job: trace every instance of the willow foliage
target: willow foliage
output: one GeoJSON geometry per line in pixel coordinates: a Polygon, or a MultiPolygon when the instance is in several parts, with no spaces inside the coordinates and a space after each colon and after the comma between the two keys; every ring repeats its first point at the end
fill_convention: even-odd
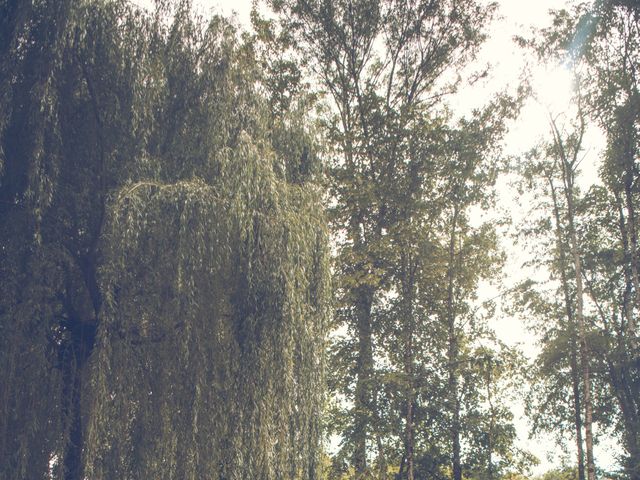
{"type": "Polygon", "coordinates": [[[188,2],[160,4],[154,16],[145,14],[125,2],[88,1],[71,4],[42,0],[22,9],[0,0],[2,37],[11,39],[0,60],[14,71],[11,78],[2,78],[3,106],[0,136],[3,155],[0,190],[0,362],[9,368],[0,369],[0,478],[42,478],[157,478],[176,479],[315,478],[319,443],[319,410],[322,406],[323,346],[329,291],[325,222],[313,176],[317,173],[299,153],[313,151],[310,121],[297,109],[295,122],[271,112],[253,38],[239,39],[234,27],[219,16],[205,24],[193,18],[188,2]],[[47,84],[47,97],[38,94],[41,83],[47,84]],[[299,135],[286,134],[293,122],[299,135]]]}
{"type": "Polygon", "coordinates": [[[122,188],[111,205],[105,245],[107,261],[102,275],[106,304],[93,365],[90,426],[87,448],[88,475],[92,478],[276,478],[313,477],[318,432],[316,422],[321,402],[322,343],[326,296],[324,236],[321,218],[313,214],[314,198],[298,186],[289,186],[275,177],[262,156],[246,136],[219,183],[210,186],[199,179],[172,184],[138,183],[122,188]]]}

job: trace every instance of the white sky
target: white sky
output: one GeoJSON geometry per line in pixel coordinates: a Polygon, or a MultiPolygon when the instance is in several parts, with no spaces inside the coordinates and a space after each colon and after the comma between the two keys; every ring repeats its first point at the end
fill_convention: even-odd
{"type": "MultiPolygon", "coordinates": [[[[566,111],[571,93],[571,74],[561,66],[541,67],[512,42],[513,35],[530,37],[532,28],[547,26],[550,20],[549,10],[563,8],[569,3],[565,0],[499,0],[499,14],[501,18],[497,19],[490,30],[490,37],[481,51],[477,63],[478,67],[488,63],[493,66],[488,77],[470,88],[463,89],[452,100],[452,108],[457,112],[464,112],[483,105],[489,98],[491,94],[507,88],[515,89],[529,62],[530,77],[537,99],[528,99],[519,118],[511,127],[505,139],[505,154],[519,155],[533,147],[543,136],[548,138],[549,128],[549,114],[566,111]]],[[[539,474],[562,463],[564,457],[550,438],[528,439],[528,430],[522,404],[515,403],[512,407],[516,420],[520,446],[538,457],[542,463],[533,472],[539,474]]],[[[505,236],[502,242],[508,256],[507,269],[501,285],[483,285],[479,293],[479,301],[491,298],[532,274],[530,270],[522,268],[522,264],[530,255],[505,236]]],[[[538,352],[535,340],[520,319],[499,314],[492,325],[499,339],[510,345],[518,345],[531,358],[538,352]]],[[[206,16],[212,13],[221,13],[227,16],[235,15],[239,25],[250,25],[250,15],[252,0],[194,0],[195,8],[206,16]]],[[[499,182],[499,204],[503,211],[511,216],[515,226],[526,217],[529,199],[517,197],[514,189],[510,188],[508,180],[504,179],[499,182]]],[[[582,186],[587,186],[597,181],[596,168],[597,155],[603,144],[602,136],[596,131],[587,132],[585,140],[590,153],[582,165],[582,186]]],[[[595,451],[596,460],[601,467],[615,466],[611,455],[618,453],[609,441],[595,451]]],[[[152,4],[152,0],[133,0],[137,4],[148,7],[152,4]]],[[[569,462],[574,463],[573,450],[570,450],[569,462]]]]}

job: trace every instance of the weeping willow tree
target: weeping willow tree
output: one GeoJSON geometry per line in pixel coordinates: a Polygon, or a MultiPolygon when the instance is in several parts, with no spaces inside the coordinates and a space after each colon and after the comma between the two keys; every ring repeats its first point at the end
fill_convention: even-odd
{"type": "Polygon", "coordinates": [[[1,77],[0,264],[0,363],[0,477],[8,479],[155,478],[177,479],[316,478],[320,435],[318,421],[322,406],[323,344],[329,289],[325,223],[317,186],[312,127],[301,95],[293,99],[295,118],[272,110],[255,39],[246,35],[241,42],[232,24],[217,16],[207,23],[193,19],[188,2],[158,6],[154,15],[145,14],[123,1],[19,2],[0,1],[1,77]]]}

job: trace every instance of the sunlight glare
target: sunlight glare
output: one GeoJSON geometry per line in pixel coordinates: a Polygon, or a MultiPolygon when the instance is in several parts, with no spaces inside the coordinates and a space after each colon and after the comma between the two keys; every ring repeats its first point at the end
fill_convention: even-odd
{"type": "Polygon", "coordinates": [[[555,65],[545,69],[535,76],[535,80],[533,86],[536,98],[540,104],[552,114],[558,114],[567,111],[570,107],[571,101],[574,95],[574,76],[572,71],[568,66],[562,65],[555,65]]]}

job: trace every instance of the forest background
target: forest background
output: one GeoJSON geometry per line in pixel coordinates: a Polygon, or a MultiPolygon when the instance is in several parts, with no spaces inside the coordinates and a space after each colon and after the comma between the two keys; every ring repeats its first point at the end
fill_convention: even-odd
{"type": "Polygon", "coordinates": [[[212,14],[230,6],[194,2],[138,2],[144,13],[127,2],[3,2],[0,191],[2,274],[0,312],[2,371],[1,474],[7,478],[316,478],[515,478],[550,470],[545,478],[639,477],[640,473],[640,387],[637,312],[640,307],[637,239],[640,9],[634,0],[575,3],[346,1],[322,2],[276,0],[260,5],[238,4],[239,16],[230,22],[212,14]],[[561,452],[539,463],[556,446],[561,452]]]}
{"type": "MultiPolygon", "coordinates": [[[[566,59],[556,59],[546,62],[537,57],[534,52],[518,46],[515,38],[523,36],[535,36],[537,31],[549,26],[552,21],[552,11],[569,8],[573,2],[562,0],[546,0],[534,2],[522,2],[514,0],[499,0],[497,14],[488,29],[488,37],[470,68],[489,66],[486,77],[470,86],[463,84],[448,100],[455,115],[464,115],[481,106],[483,101],[498,92],[526,82],[531,90],[531,96],[525,99],[519,116],[508,124],[508,131],[503,140],[502,154],[517,159],[549,135],[549,117],[570,110],[573,99],[574,77],[566,59]]],[[[491,299],[497,302],[497,311],[490,323],[500,341],[517,348],[531,361],[539,352],[539,346],[532,338],[526,319],[512,311],[504,311],[500,296],[502,285],[522,283],[529,278],[545,279],[546,273],[527,266],[534,254],[517,241],[517,227],[532,211],[525,206],[532,200],[514,186],[514,177],[504,173],[496,186],[498,201],[497,211],[474,213],[480,218],[488,217],[496,221],[511,219],[500,231],[500,243],[507,256],[502,277],[499,282],[481,282],[478,291],[478,299],[491,299]]],[[[570,461],[566,451],[558,451],[552,436],[539,431],[536,438],[530,438],[523,398],[514,398],[510,408],[514,411],[518,445],[536,456],[540,462],[532,471],[540,474],[554,467],[560,468],[570,461]]],[[[581,164],[580,187],[586,189],[599,182],[598,165],[606,144],[604,134],[596,126],[591,126],[585,145],[585,154],[581,164]]],[[[193,5],[204,16],[219,12],[236,19],[240,25],[249,28],[251,24],[251,12],[255,4],[251,0],[228,2],[217,0],[196,0],[193,5]]],[[[614,452],[620,447],[603,438],[604,445],[596,447],[604,464],[613,468],[616,464],[614,452]]],[[[151,0],[136,0],[143,8],[152,8],[151,0]]]]}

